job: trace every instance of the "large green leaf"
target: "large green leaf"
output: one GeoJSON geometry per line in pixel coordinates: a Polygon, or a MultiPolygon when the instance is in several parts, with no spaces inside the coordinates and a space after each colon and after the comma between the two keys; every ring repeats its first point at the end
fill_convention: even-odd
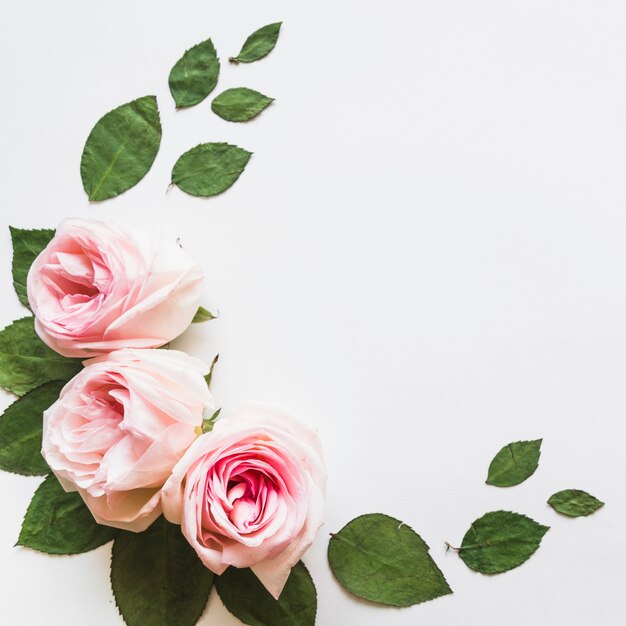
{"type": "Polygon", "coordinates": [[[84,189],[91,201],[100,201],[114,197],[134,186],[143,178],[153,164],[159,149],[162,134],[156,96],[146,96],[125,104],[105,114],[96,124],[91,131],[84,146],[80,169],[84,189]]]}
{"type": "Polygon", "coordinates": [[[247,38],[241,50],[237,56],[228,58],[231,63],[249,63],[261,59],[271,52],[275,46],[278,38],[282,22],[267,24],[253,33],[247,38]]]}
{"type": "Polygon", "coordinates": [[[300,560],[292,570],[278,601],[273,598],[250,569],[238,569],[231,567],[216,579],[216,588],[223,603],[232,614],[245,624],[252,626],[314,626],[317,608],[317,599],[315,587],[310,575],[304,564],[300,560]]]}
{"type": "Polygon", "coordinates": [[[44,475],[50,471],[41,454],[42,438],[43,412],[53,404],[58,398],[64,382],[55,381],[40,386],[20,398],[8,407],[0,419],[0,469],[24,475],[44,475]]]}
{"type": "Polygon", "coordinates": [[[554,508],[557,512],[570,517],[588,516],[604,506],[604,503],[590,494],[584,491],[575,489],[568,489],[557,492],[548,499],[548,504],[554,508]]]}
{"type": "Polygon", "coordinates": [[[14,322],[0,331],[0,386],[13,393],[20,396],[45,383],[56,380],[68,381],[82,369],[82,364],[80,360],[63,357],[46,346],[37,335],[34,329],[34,317],[26,317],[14,322]]]}
{"type": "Polygon", "coordinates": [[[220,194],[230,187],[239,177],[245,168],[252,153],[236,146],[225,143],[208,143],[198,145],[185,153],[177,160],[172,172],[172,183],[190,195],[206,197],[220,194]]]}
{"type": "Polygon", "coordinates": [[[507,444],[498,452],[491,462],[488,471],[487,484],[502,487],[507,487],[520,484],[533,474],[538,466],[542,439],[530,441],[520,441],[507,444]]]}
{"type": "Polygon", "coordinates": [[[111,585],[118,608],[128,626],[194,626],[204,610],[214,579],[213,573],[204,566],[182,534],[180,527],[169,523],[162,516],[142,533],[120,532],[113,545],[111,568],[111,585]]]}
{"type": "Polygon", "coordinates": [[[187,50],[172,68],[169,77],[169,87],[177,108],[193,106],[204,100],[217,84],[220,67],[219,61],[212,40],[208,39],[187,50]]]}
{"type": "Polygon", "coordinates": [[[15,544],[50,554],[75,554],[87,552],[112,540],[118,531],[110,527],[98,524],[77,492],[66,493],[55,476],[50,474],[36,491],[26,512],[17,544],[15,544]]]}
{"type": "Polygon", "coordinates": [[[43,250],[54,236],[55,231],[51,229],[21,229],[10,226],[10,230],[13,249],[12,268],[13,284],[18,297],[21,303],[29,307],[26,284],[29,270],[34,260],[43,250]]]}
{"type": "Polygon", "coordinates": [[[229,89],[218,95],[212,102],[211,107],[214,113],[225,120],[233,122],[243,122],[248,121],[255,117],[275,100],[249,88],[242,87],[229,89]]]}
{"type": "Polygon", "coordinates": [[[495,574],[502,573],[520,566],[536,551],[549,527],[541,525],[526,516],[516,513],[504,511],[494,511],[486,514],[473,522],[470,528],[465,534],[461,547],[457,550],[459,555],[466,565],[472,569],[485,574],[495,574]]]}
{"type": "Polygon", "coordinates": [[[329,564],[334,575],[343,587],[356,596],[380,604],[399,607],[412,605],[434,599],[452,592],[445,578],[429,554],[429,547],[411,528],[398,520],[383,514],[369,514],[358,517],[350,522],[338,533],[333,535],[329,543],[328,554],[329,564]]]}

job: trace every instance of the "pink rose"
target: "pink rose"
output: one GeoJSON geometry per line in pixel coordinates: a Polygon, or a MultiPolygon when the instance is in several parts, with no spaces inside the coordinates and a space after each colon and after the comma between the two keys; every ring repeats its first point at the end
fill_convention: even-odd
{"type": "Polygon", "coordinates": [[[323,521],[323,512],[326,475],[319,438],[315,432],[295,418],[274,407],[263,405],[248,405],[235,412],[232,417],[218,420],[212,432],[202,435],[194,442],[174,469],[163,490],[162,501],[164,514],[169,521],[182,525],[182,532],[207,567],[219,576],[230,565],[239,568],[249,567],[273,596],[278,598],[293,567],[310,545],[323,521]]]}
{"type": "Polygon", "coordinates": [[[86,367],[64,387],[57,402],[44,413],[43,445],[42,454],[66,491],[78,491],[98,522],[106,525],[139,532],[148,527],[161,513],[160,498],[162,487],[175,465],[200,432],[205,408],[214,409],[213,400],[203,376],[208,372],[208,367],[198,360],[178,351],[153,349],[139,350],[128,349],[116,351],[86,362],[86,367]]]}
{"type": "Polygon", "coordinates": [[[67,219],[60,224],[53,239],[32,265],[28,275],[27,288],[29,301],[36,318],[35,327],[42,340],[54,350],[67,357],[88,357],[122,348],[147,348],[162,346],[183,332],[189,325],[198,308],[202,290],[203,272],[178,245],[135,231],[93,220],[67,219]]]}

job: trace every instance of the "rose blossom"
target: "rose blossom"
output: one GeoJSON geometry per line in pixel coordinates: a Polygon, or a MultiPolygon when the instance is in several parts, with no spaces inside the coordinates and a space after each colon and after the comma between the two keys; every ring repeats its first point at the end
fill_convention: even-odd
{"type": "Polygon", "coordinates": [[[265,405],[247,405],[228,418],[218,420],[213,430],[201,436],[194,442],[174,469],[163,489],[162,501],[164,514],[169,521],[182,525],[182,532],[207,567],[219,576],[230,565],[240,568],[249,567],[273,596],[278,599],[292,568],[310,545],[323,521],[323,511],[326,476],[319,438],[315,432],[297,419],[276,408],[265,405]]]}
{"type": "Polygon", "coordinates": [[[200,361],[179,351],[151,349],[140,350],[126,349],[88,360],[85,368],[64,387],[57,402],[44,413],[43,442],[42,454],[66,491],[78,491],[98,522],[110,526],[141,532],[161,514],[160,497],[161,488],[175,465],[200,431],[204,408],[214,409],[213,400],[203,376],[210,369],[200,361]]]}
{"type": "Polygon", "coordinates": [[[62,221],[54,237],[32,264],[27,279],[28,299],[36,318],[35,327],[42,340],[54,350],[67,357],[88,357],[122,348],[149,348],[163,345],[183,332],[188,326],[198,308],[204,273],[178,245],[135,230],[125,229],[98,221],[73,218],[62,221]]]}

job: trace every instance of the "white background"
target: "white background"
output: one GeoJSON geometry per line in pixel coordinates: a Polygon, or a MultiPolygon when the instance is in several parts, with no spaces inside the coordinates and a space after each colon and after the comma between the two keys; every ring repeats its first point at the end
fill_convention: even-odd
{"type": "MultiPolygon", "coordinates": [[[[320,426],[329,472],[326,524],[305,559],[318,588],[318,626],[525,625],[615,626],[624,622],[626,346],[626,8],[621,0],[498,0],[257,2],[77,0],[2,2],[0,13],[0,168],[2,325],[25,313],[11,291],[9,226],[54,228],[66,215],[115,219],[136,227],[156,228],[181,243],[207,270],[205,305],[220,312],[219,320],[191,329],[177,345],[209,360],[219,351],[214,391],[226,414],[245,399],[277,402],[320,426]],[[336,584],[326,563],[327,536],[359,514],[380,511],[400,518],[422,534],[455,594],[404,610],[378,608],[353,599],[336,584]],[[90,206],[82,189],[78,167],[84,142],[96,119],[113,107],[146,94],[158,95],[164,133],[156,164],[141,183],[117,199],[90,206]],[[189,110],[176,112],[166,84],[169,69],[187,47],[211,36],[223,61],[218,89],[248,85],[278,100],[250,124],[230,124],[211,114],[210,99],[189,110]],[[551,527],[537,552],[522,568],[489,578],[470,571],[442,542],[459,542],[474,518],[496,508],[520,511],[551,527]],[[230,141],[255,152],[241,179],[224,195],[204,201],[167,188],[172,165],[182,152],[204,141],[230,141]],[[520,487],[502,490],[484,485],[488,462],[503,443],[537,437],[545,438],[538,472],[520,487]],[[279,44],[268,58],[250,65],[230,66],[226,60],[255,28],[283,19],[279,44]],[[606,502],[606,508],[588,519],[559,518],[545,503],[549,495],[563,488],[585,488],[606,502]]],[[[1,623],[11,625],[122,624],[108,587],[109,545],[82,556],[53,558],[12,547],[37,480],[1,473],[0,549],[1,623]]],[[[214,593],[201,625],[236,625],[214,593]]]]}

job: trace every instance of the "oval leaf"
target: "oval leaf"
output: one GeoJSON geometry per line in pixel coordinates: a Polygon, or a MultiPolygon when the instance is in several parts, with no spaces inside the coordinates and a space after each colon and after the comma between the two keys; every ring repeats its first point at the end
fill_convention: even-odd
{"type": "Polygon", "coordinates": [[[502,487],[507,487],[520,484],[534,473],[538,466],[542,439],[530,441],[522,441],[510,443],[503,447],[492,460],[488,470],[487,484],[502,487]]]}
{"type": "Polygon", "coordinates": [[[50,472],[49,468],[41,454],[42,440],[43,412],[51,406],[58,398],[61,390],[66,383],[57,381],[45,384],[31,391],[8,407],[0,419],[0,469],[24,475],[44,475],[50,472]]]}
{"type": "Polygon", "coordinates": [[[50,474],[36,491],[27,510],[17,544],[15,544],[50,554],[75,554],[87,552],[112,540],[118,531],[110,527],[101,525],[97,523],[77,492],[66,493],[55,476],[50,474]]]}
{"type": "Polygon", "coordinates": [[[215,87],[218,80],[220,66],[214,46],[210,38],[187,50],[172,68],[169,77],[169,87],[177,108],[193,106],[204,100],[215,87]]]}
{"type": "Polygon", "coordinates": [[[588,516],[604,506],[604,503],[585,491],[573,489],[568,489],[556,493],[549,498],[548,503],[557,512],[570,517],[588,516]]]}
{"type": "Polygon", "coordinates": [[[523,564],[538,548],[542,539],[549,527],[541,525],[526,516],[517,513],[502,511],[494,511],[486,514],[472,523],[470,528],[465,535],[461,546],[458,551],[461,558],[470,569],[486,574],[496,574],[506,572],[523,564]]]}
{"type": "Polygon", "coordinates": [[[239,54],[235,57],[230,57],[228,62],[235,63],[249,63],[261,59],[271,52],[275,46],[279,35],[282,22],[267,25],[259,29],[250,35],[246,40],[239,54]]]}
{"type": "Polygon", "coordinates": [[[180,527],[169,523],[162,516],[145,531],[140,533],[121,531],[113,544],[111,567],[111,584],[116,603],[120,612],[128,626],[194,626],[204,610],[214,579],[213,573],[204,566],[182,534],[180,527]]]}
{"type": "Polygon", "coordinates": [[[238,569],[231,567],[216,579],[216,588],[223,603],[232,614],[245,624],[252,626],[314,626],[317,608],[317,599],[315,587],[310,575],[304,564],[300,560],[292,570],[278,601],[274,599],[264,587],[250,569],[238,569]]]}
{"type": "Polygon", "coordinates": [[[21,396],[33,389],[45,383],[56,380],[68,381],[83,368],[80,360],[67,358],[58,354],[45,345],[37,335],[34,328],[34,317],[26,317],[14,322],[0,331],[0,386],[16,395],[21,396]]]}
{"type": "Polygon", "coordinates": [[[251,89],[241,87],[226,90],[216,97],[212,102],[211,107],[214,113],[225,120],[233,122],[243,122],[248,121],[256,116],[275,100],[251,89]]]}
{"type": "Polygon", "coordinates": [[[252,153],[236,146],[225,143],[205,143],[197,146],[182,155],[175,164],[172,173],[172,183],[190,195],[205,197],[213,196],[222,193],[236,181],[245,168],[252,153]]]}
{"type": "Polygon", "coordinates": [[[84,189],[91,201],[100,201],[114,197],[134,186],[146,175],[155,160],[161,141],[161,128],[156,96],[145,96],[121,106],[105,114],[94,126],[87,139],[82,156],[80,169],[84,189]]]}
{"type": "Polygon", "coordinates": [[[380,604],[400,607],[412,605],[434,599],[452,592],[442,573],[429,554],[429,548],[417,533],[397,519],[381,514],[367,514],[352,520],[338,533],[332,536],[328,550],[329,564],[334,575],[342,586],[358,597],[380,604]]]}

